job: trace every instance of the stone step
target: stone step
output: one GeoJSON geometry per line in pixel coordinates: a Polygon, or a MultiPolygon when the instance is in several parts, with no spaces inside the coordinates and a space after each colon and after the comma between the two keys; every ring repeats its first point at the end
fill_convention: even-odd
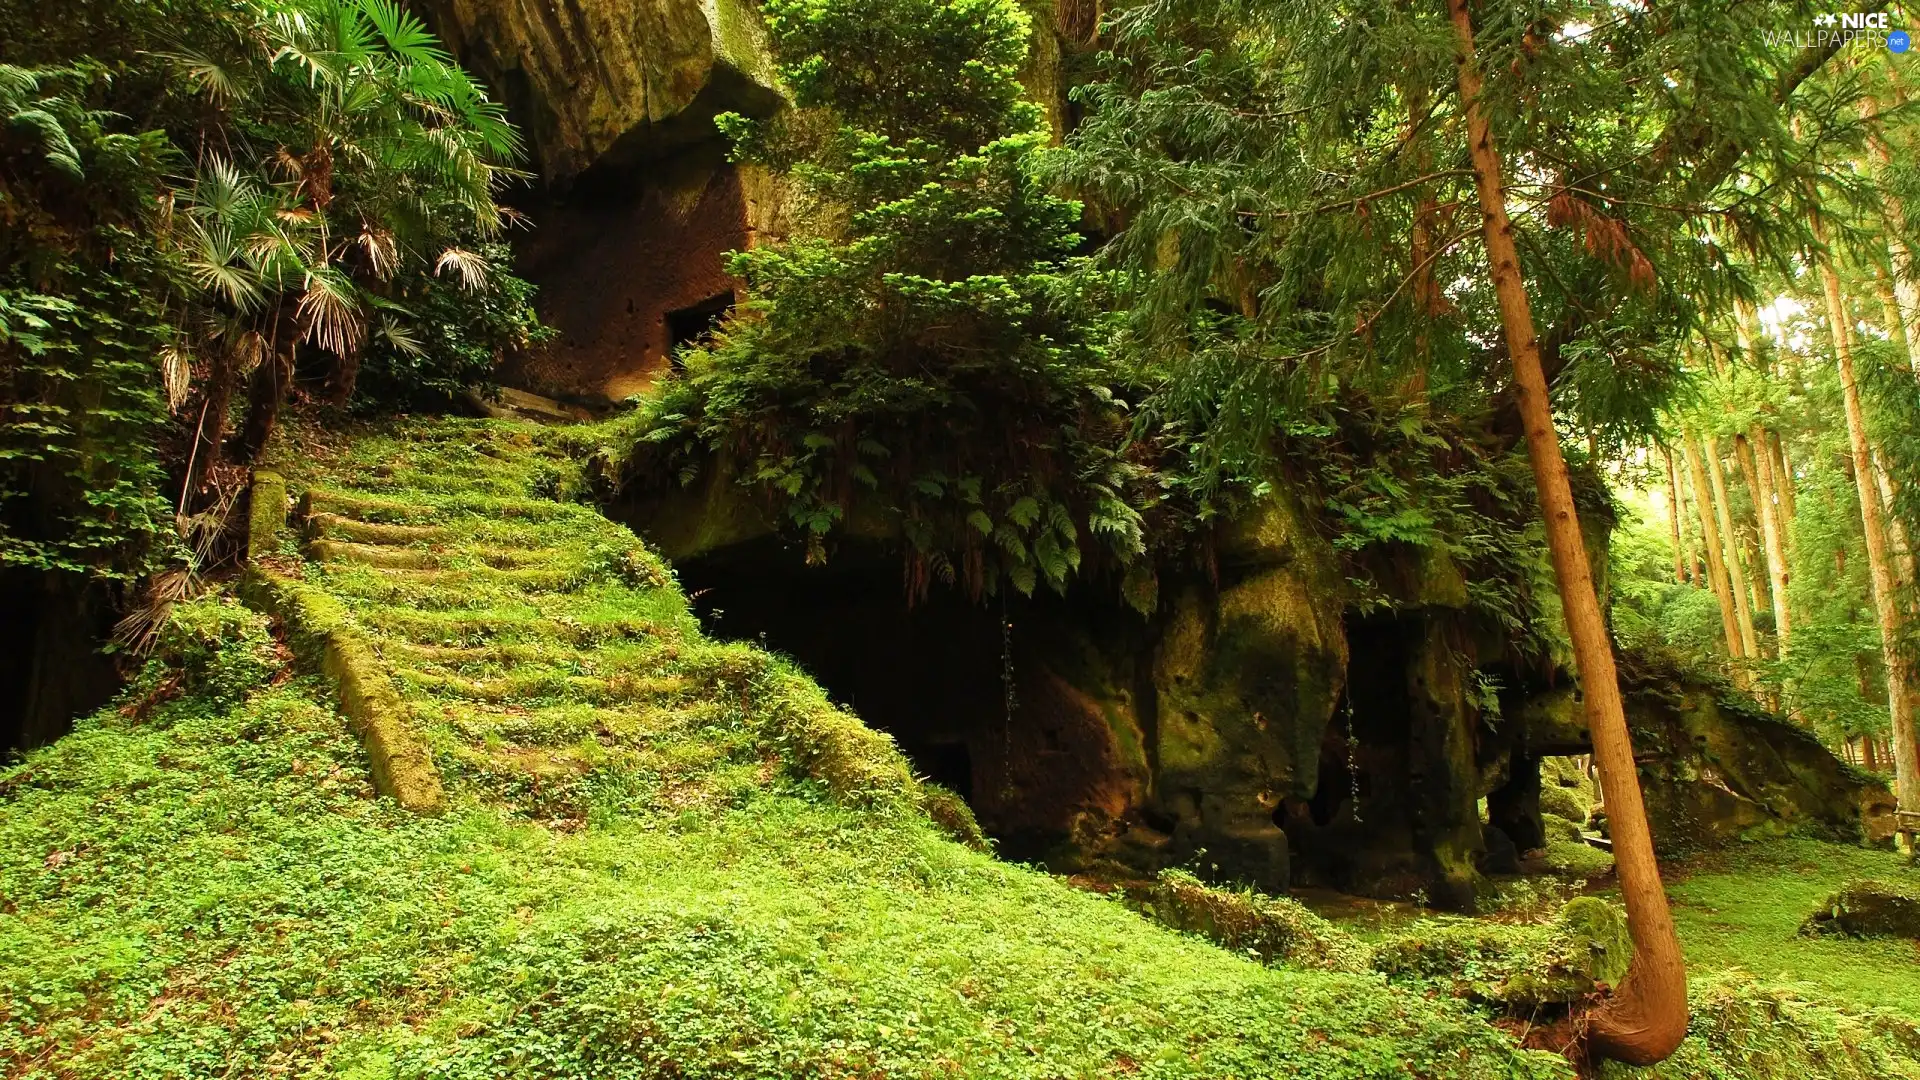
{"type": "Polygon", "coordinates": [[[550,564],[567,556],[563,550],[548,548],[515,549],[476,545],[429,549],[358,543],[334,540],[316,540],[308,545],[309,556],[318,561],[352,563],[386,569],[449,569],[469,560],[477,560],[487,568],[507,570],[550,564]]]}
{"type": "Polygon", "coordinates": [[[385,524],[453,526],[462,517],[513,519],[540,522],[585,517],[604,521],[588,507],[546,499],[528,497],[420,492],[416,499],[391,498],[393,491],[377,492],[337,488],[309,488],[302,497],[298,513],[303,519],[315,513],[331,513],[367,522],[385,524]]]}
{"type": "MultiPolygon", "coordinates": [[[[333,584],[343,592],[366,599],[393,602],[428,599],[431,592],[439,609],[463,606],[476,590],[501,591],[525,594],[568,592],[592,578],[580,568],[531,567],[510,569],[480,568],[452,569],[366,566],[378,579],[366,583],[338,580],[333,584]]],[[[356,565],[333,563],[335,567],[356,565]]]]}
{"type": "Polygon", "coordinates": [[[305,519],[305,534],[309,540],[342,540],[360,544],[402,546],[411,544],[444,542],[457,536],[452,530],[440,525],[402,525],[368,522],[330,512],[314,512],[305,519]]]}
{"type": "Polygon", "coordinates": [[[475,679],[442,674],[397,664],[392,671],[404,684],[426,693],[480,703],[564,704],[568,699],[598,706],[653,701],[683,695],[692,684],[688,680],[672,676],[638,677],[604,677],[565,675],[556,672],[475,679]]]}
{"type": "Polygon", "coordinates": [[[628,619],[594,623],[531,614],[520,618],[505,618],[494,612],[481,615],[468,614],[457,609],[430,611],[384,609],[364,613],[360,618],[371,628],[422,646],[446,646],[449,642],[480,641],[491,643],[503,638],[518,641],[563,641],[578,645],[609,641],[633,640],[672,635],[673,630],[647,621],[628,619]]]}

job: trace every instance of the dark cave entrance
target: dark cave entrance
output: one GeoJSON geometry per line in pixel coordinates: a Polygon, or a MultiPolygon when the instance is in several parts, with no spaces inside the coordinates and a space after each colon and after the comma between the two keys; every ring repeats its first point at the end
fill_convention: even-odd
{"type": "Polygon", "coordinates": [[[1003,637],[997,608],[972,603],[953,590],[940,589],[909,610],[897,564],[889,566],[880,553],[841,553],[822,567],[805,567],[799,551],[767,539],[680,563],[679,576],[706,628],[720,638],[755,641],[793,658],[839,702],[893,736],[918,772],[977,804],[976,751],[1006,724],[1003,637]]]}
{"type": "Polygon", "coordinates": [[[1064,849],[1083,810],[1111,802],[1116,768],[1110,728],[1073,688],[1068,660],[1085,641],[1086,619],[1102,619],[1056,597],[971,600],[959,589],[935,587],[928,597],[908,607],[899,554],[876,545],[844,545],[825,566],[807,567],[798,549],[765,538],[678,563],[678,574],[705,627],[718,638],[756,641],[795,660],[839,702],[894,739],[917,773],[962,795],[1005,856],[1042,861],[1064,849]]]}
{"type": "Polygon", "coordinates": [[[1408,828],[1406,750],[1412,724],[1412,704],[1406,680],[1410,654],[1407,625],[1390,617],[1346,619],[1349,654],[1346,682],[1321,743],[1314,794],[1309,800],[1284,800],[1274,818],[1288,836],[1293,884],[1369,894],[1411,893],[1426,877],[1413,861],[1413,839],[1408,828]]]}
{"type": "Polygon", "coordinates": [[[688,306],[668,311],[663,317],[666,324],[668,340],[668,354],[675,369],[682,367],[681,354],[683,350],[712,344],[715,331],[736,303],[735,293],[730,289],[688,306]]]}

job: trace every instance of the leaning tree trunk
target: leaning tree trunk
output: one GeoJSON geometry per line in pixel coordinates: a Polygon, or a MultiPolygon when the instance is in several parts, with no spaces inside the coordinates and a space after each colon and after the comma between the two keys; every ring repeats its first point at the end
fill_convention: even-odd
{"type": "Polygon", "coordinates": [[[1738,620],[1724,557],[1725,549],[1721,541],[1710,488],[1705,469],[1693,439],[1682,432],[1683,450],[1692,480],[1695,509],[1700,522],[1710,587],[1718,603],[1729,657],[1735,662],[1732,666],[1736,682],[1742,678],[1742,669],[1738,662],[1744,655],[1738,620]]]}
{"type": "MultiPolygon", "coordinates": [[[[1896,797],[1901,808],[1920,811],[1920,759],[1916,759],[1913,706],[1907,669],[1898,649],[1901,622],[1892,561],[1864,418],[1864,412],[1856,380],[1844,300],[1838,278],[1828,257],[1822,253],[1817,260],[1823,281],[1828,316],[1838,365],[1854,475],[1861,509],[1875,606],[1880,626],[1890,714],[1896,797]]],[[[1824,240],[1816,218],[1815,239],[1824,240]]]]}
{"type": "Polygon", "coordinates": [[[1503,166],[1480,104],[1481,89],[1467,0],[1447,0],[1459,44],[1458,84],[1467,126],[1468,145],[1483,216],[1483,234],[1505,335],[1514,364],[1516,389],[1548,543],[1581,683],[1585,712],[1611,828],[1617,870],[1635,949],[1630,972],[1614,994],[1590,1014],[1589,1042],[1596,1055],[1645,1066],[1666,1059],[1685,1037],[1688,1021],[1685,968],[1655,856],[1617,676],[1610,637],[1600,609],[1556,429],[1529,302],[1520,273],[1513,235],[1505,204],[1503,166]]]}

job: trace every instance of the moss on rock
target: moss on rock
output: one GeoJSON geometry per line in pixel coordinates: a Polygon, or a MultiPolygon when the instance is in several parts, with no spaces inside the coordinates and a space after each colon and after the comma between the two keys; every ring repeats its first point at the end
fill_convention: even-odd
{"type": "Polygon", "coordinates": [[[1374,967],[1392,980],[1441,985],[1458,994],[1516,1011],[1578,1001],[1624,978],[1633,951],[1622,910],[1596,897],[1578,897],[1567,903],[1551,923],[1532,925],[1499,924],[1468,920],[1426,921],[1375,946],[1374,967]]]}
{"type": "Polygon", "coordinates": [[[1920,940],[1920,888],[1912,884],[1872,880],[1854,880],[1831,896],[1808,917],[1802,928],[1804,934],[1837,934],[1861,937],[1893,937],[1920,940]]]}
{"type": "Polygon", "coordinates": [[[1361,972],[1370,969],[1371,949],[1294,900],[1260,894],[1249,890],[1229,890],[1208,886],[1189,873],[1170,870],[1161,873],[1152,883],[1129,890],[1131,902],[1146,916],[1172,928],[1204,937],[1232,952],[1253,956],[1266,963],[1333,971],[1361,972]]]}

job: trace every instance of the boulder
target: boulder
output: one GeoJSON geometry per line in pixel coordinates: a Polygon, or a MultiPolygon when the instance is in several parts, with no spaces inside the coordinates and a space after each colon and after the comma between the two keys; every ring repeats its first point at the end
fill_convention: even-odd
{"type": "Polygon", "coordinates": [[[1824,902],[1803,924],[1802,933],[1813,935],[1845,935],[1863,937],[1893,937],[1920,940],[1920,886],[1871,880],[1857,880],[1848,883],[1824,902]]]}
{"type": "Polygon", "coordinates": [[[1219,582],[1193,581],[1175,586],[1153,643],[1152,672],[1156,726],[1156,811],[1175,823],[1176,858],[1203,848],[1222,874],[1275,891],[1289,881],[1289,840],[1274,819],[1282,800],[1310,798],[1318,782],[1321,743],[1341,692],[1347,665],[1347,643],[1341,615],[1343,589],[1325,542],[1311,532],[1292,500],[1278,494],[1226,534],[1218,548],[1219,582]]]}
{"type": "Polygon", "coordinates": [[[1767,711],[1720,679],[1690,669],[1659,651],[1637,651],[1620,655],[1622,686],[1656,845],[1670,853],[1737,840],[1796,834],[1852,843],[1879,841],[1890,835],[1893,800],[1885,779],[1849,764],[1832,753],[1811,731],[1767,711]]]}

